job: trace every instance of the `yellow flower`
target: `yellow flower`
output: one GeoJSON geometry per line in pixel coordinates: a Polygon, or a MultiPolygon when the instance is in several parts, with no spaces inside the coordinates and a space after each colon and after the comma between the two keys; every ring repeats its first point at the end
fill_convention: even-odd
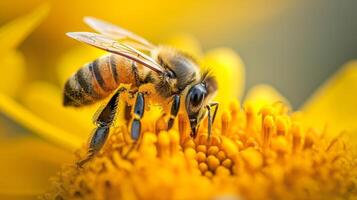
{"type": "MultiPolygon", "coordinates": [[[[85,156],[86,150],[85,142],[92,128],[91,119],[98,105],[80,109],[63,108],[61,102],[61,87],[45,82],[35,82],[24,85],[14,78],[1,85],[5,88],[0,90],[0,111],[10,121],[16,122],[39,137],[24,134],[20,135],[1,134],[1,151],[4,155],[0,156],[0,197],[8,198],[16,196],[25,198],[40,194],[45,199],[242,199],[351,199],[357,195],[357,172],[356,159],[350,141],[343,139],[356,131],[355,118],[357,96],[347,92],[357,90],[357,64],[352,61],[318,91],[299,112],[292,112],[287,100],[269,85],[259,85],[249,90],[242,107],[238,100],[244,89],[244,69],[242,61],[233,50],[226,48],[214,49],[204,54],[195,39],[180,35],[167,43],[192,54],[197,57],[202,66],[210,68],[217,77],[219,84],[219,92],[217,99],[222,105],[214,126],[212,137],[207,139],[207,119],[201,126],[198,136],[194,139],[189,136],[189,125],[183,113],[179,114],[173,129],[168,132],[162,129],[166,119],[159,116],[155,110],[145,113],[143,126],[144,132],[140,141],[134,149],[128,153],[133,146],[126,126],[118,122],[112,129],[111,134],[102,151],[82,168],[78,168],[74,163],[85,156]],[[48,178],[56,171],[60,172],[52,180],[53,185],[44,193],[48,186],[48,178]],[[18,84],[19,90],[10,90],[5,86],[11,83],[18,84]],[[76,150],[75,159],[71,157],[76,150]],[[57,169],[64,164],[63,170],[57,169]]],[[[15,51],[16,46],[44,15],[46,8],[42,8],[12,24],[16,28],[4,27],[0,33],[13,36],[10,40],[0,41],[1,52],[15,51]]],[[[58,78],[62,85],[68,76],[84,63],[104,53],[91,48],[79,47],[67,53],[58,64],[58,78]]],[[[25,69],[19,58],[7,58],[22,70],[8,68],[10,73],[15,74],[25,69]]]]}
{"type": "MultiPolygon", "coordinates": [[[[54,180],[54,185],[51,191],[41,197],[45,199],[184,199],[212,199],[228,197],[235,199],[325,199],[351,198],[357,195],[356,181],[357,171],[355,158],[352,153],[351,149],[340,136],[329,140],[321,133],[303,126],[294,116],[289,115],[286,108],[281,103],[263,106],[259,112],[254,111],[254,104],[248,104],[242,111],[237,101],[233,101],[229,108],[222,114],[220,123],[217,124],[211,138],[207,136],[207,120],[200,130],[198,136],[194,139],[189,136],[189,123],[184,114],[179,115],[177,124],[173,130],[167,131],[161,129],[160,119],[158,118],[156,127],[146,127],[142,138],[138,144],[133,144],[128,137],[129,133],[126,126],[119,126],[115,128],[103,150],[92,160],[82,168],[72,164],[63,169],[54,180]]],[[[82,148],[76,155],[78,160],[85,159],[87,148],[82,148]]]]}

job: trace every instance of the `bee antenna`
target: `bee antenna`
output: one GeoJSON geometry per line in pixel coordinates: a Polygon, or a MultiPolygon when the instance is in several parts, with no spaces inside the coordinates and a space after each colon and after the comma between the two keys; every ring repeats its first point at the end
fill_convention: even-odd
{"type": "Polygon", "coordinates": [[[207,69],[203,71],[202,74],[201,82],[205,82],[204,83],[209,93],[213,93],[217,90],[218,86],[217,81],[213,74],[211,72],[213,71],[209,69],[207,69]]]}
{"type": "Polygon", "coordinates": [[[205,69],[201,72],[201,82],[202,82],[208,79],[213,78],[214,78],[214,77],[211,72],[213,71],[209,68],[207,68],[205,69]]]}

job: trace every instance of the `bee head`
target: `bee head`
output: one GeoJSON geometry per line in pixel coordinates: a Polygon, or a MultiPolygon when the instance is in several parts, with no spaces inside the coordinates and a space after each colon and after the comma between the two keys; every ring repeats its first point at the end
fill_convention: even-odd
{"type": "Polygon", "coordinates": [[[169,96],[173,94],[182,92],[186,87],[199,79],[199,69],[196,62],[189,56],[175,49],[168,47],[160,47],[156,53],[156,58],[159,64],[166,70],[162,78],[163,84],[159,84],[160,86],[167,85],[166,90],[171,92],[167,95],[169,96]]]}
{"type": "Polygon", "coordinates": [[[207,73],[203,75],[202,80],[198,83],[192,85],[189,89],[187,93],[185,101],[185,105],[189,120],[190,120],[190,124],[192,132],[194,136],[197,134],[198,126],[200,122],[204,117],[206,113],[207,112],[206,107],[211,99],[215,96],[217,89],[217,83],[214,77],[210,76],[207,73]]]}

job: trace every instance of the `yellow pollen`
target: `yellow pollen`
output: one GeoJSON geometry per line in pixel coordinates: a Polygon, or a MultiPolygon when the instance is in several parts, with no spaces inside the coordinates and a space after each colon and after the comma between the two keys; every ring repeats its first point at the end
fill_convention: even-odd
{"type": "Polygon", "coordinates": [[[208,148],[204,145],[198,145],[196,149],[199,153],[200,152],[206,153],[207,149],[208,148]]]}
{"type": "Polygon", "coordinates": [[[218,153],[219,149],[217,146],[210,146],[207,152],[208,155],[216,155],[218,153]]]}
{"type": "Polygon", "coordinates": [[[205,162],[206,160],[206,154],[203,152],[198,152],[196,156],[197,161],[200,162],[205,162]]]}
{"type": "Polygon", "coordinates": [[[210,170],[214,171],[220,164],[220,162],[215,156],[211,155],[207,157],[207,164],[210,170]]]}
{"type": "Polygon", "coordinates": [[[222,165],[227,168],[228,168],[228,169],[232,167],[232,163],[233,164],[231,159],[227,158],[228,159],[223,160],[222,165]]]}
{"type": "Polygon", "coordinates": [[[226,157],[226,155],[224,151],[220,150],[217,154],[216,157],[221,161],[223,161],[226,157]]]}
{"type": "Polygon", "coordinates": [[[206,163],[202,162],[199,164],[199,168],[202,173],[205,173],[208,169],[208,167],[206,163]]]}

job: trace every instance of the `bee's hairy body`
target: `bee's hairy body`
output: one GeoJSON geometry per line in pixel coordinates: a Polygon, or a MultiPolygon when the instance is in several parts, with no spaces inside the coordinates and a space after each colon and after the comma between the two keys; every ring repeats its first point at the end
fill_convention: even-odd
{"type": "Polygon", "coordinates": [[[193,61],[189,58],[175,50],[170,48],[160,47],[153,54],[154,59],[156,59],[163,65],[173,71],[178,78],[177,81],[166,80],[165,78],[154,73],[150,70],[130,59],[113,54],[108,54],[101,57],[92,62],[86,64],[82,67],[67,80],[64,90],[64,99],[63,104],[66,106],[73,106],[77,107],[92,104],[105,98],[118,88],[120,84],[130,84],[131,89],[135,90],[144,84],[150,83],[154,84],[157,93],[164,99],[173,95],[171,94],[182,92],[186,87],[188,85],[199,79],[200,75],[198,68],[193,61]]]}
{"type": "Polygon", "coordinates": [[[138,87],[140,83],[137,81],[143,81],[145,77],[150,76],[148,70],[142,69],[141,71],[142,66],[127,58],[111,54],[107,54],[85,65],[69,78],[65,85],[64,96],[64,105],[78,106],[77,107],[91,104],[103,99],[113,92],[121,84],[130,84],[134,88],[138,87]]]}
{"type": "Polygon", "coordinates": [[[90,140],[87,157],[77,163],[81,166],[93,157],[103,146],[107,138],[117,111],[119,101],[124,100],[130,108],[127,119],[130,124],[130,134],[134,146],[141,136],[142,126],[141,120],[144,115],[145,106],[153,103],[162,106],[165,115],[169,113],[167,123],[167,130],[171,129],[182,105],[186,112],[191,128],[191,135],[194,139],[197,135],[199,124],[206,115],[208,119],[208,139],[218,108],[218,102],[211,102],[217,90],[217,83],[214,77],[207,72],[200,72],[198,63],[188,55],[170,47],[154,45],[143,38],[125,29],[104,21],[89,17],[85,19],[85,23],[101,34],[86,32],[72,32],[66,34],[77,40],[111,53],[83,66],[67,80],[64,88],[63,105],[79,107],[92,104],[105,98],[111,96],[105,107],[101,108],[95,118],[94,122],[96,126],[90,140]],[[124,96],[120,99],[121,93],[131,94],[124,96]],[[129,39],[130,44],[126,43],[125,39],[129,39]],[[140,51],[145,50],[149,55],[140,51]],[[135,102],[130,100],[135,98],[135,102]],[[130,85],[124,86],[120,84],[130,85]]]}

